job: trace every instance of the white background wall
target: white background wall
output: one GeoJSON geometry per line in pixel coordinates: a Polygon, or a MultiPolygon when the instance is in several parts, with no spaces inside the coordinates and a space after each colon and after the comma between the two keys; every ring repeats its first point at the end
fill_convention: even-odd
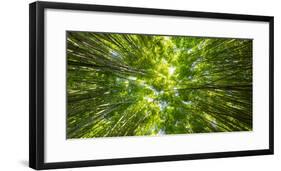
{"type": "MultiPolygon", "coordinates": [[[[0,6],[0,170],[22,170],[31,170],[28,166],[28,98],[28,3],[33,2],[30,0],[26,1],[22,0],[2,0],[0,6]]],[[[201,11],[263,15],[275,16],[275,114],[275,155],[217,159],[169,162],[142,164],[110,166],[91,168],[67,169],[65,170],[94,170],[99,171],[120,170],[124,171],[139,170],[180,170],[214,170],[218,171],[223,170],[233,171],[246,170],[277,170],[281,168],[281,150],[280,146],[281,134],[281,123],[279,125],[281,109],[279,104],[281,99],[281,94],[280,90],[281,82],[280,72],[281,74],[280,60],[281,52],[279,47],[281,43],[281,38],[280,34],[281,26],[281,15],[280,8],[281,4],[276,0],[191,0],[114,0],[67,0],[67,2],[72,2],[113,5],[173,9],[201,11]]]]}

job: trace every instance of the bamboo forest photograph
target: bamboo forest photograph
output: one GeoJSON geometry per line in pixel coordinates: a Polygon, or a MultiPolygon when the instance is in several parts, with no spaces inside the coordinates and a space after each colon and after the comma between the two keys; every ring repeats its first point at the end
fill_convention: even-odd
{"type": "Polygon", "coordinates": [[[67,66],[66,93],[67,104],[66,121],[66,139],[113,137],[136,136],[161,136],[183,134],[252,131],[253,127],[252,98],[252,75],[253,39],[231,38],[199,37],[175,35],[160,35],[113,33],[66,31],[66,62],[67,66]]]}

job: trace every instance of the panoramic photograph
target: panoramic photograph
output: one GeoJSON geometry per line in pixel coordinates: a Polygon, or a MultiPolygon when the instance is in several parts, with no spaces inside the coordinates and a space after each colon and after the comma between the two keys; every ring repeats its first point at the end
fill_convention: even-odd
{"type": "Polygon", "coordinates": [[[252,61],[253,56],[252,39],[199,37],[187,36],[110,33],[67,31],[66,36],[66,61],[67,67],[66,92],[67,96],[66,129],[66,139],[91,138],[137,136],[159,136],[183,134],[252,131],[253,126],[252,101],[252,61]]]}

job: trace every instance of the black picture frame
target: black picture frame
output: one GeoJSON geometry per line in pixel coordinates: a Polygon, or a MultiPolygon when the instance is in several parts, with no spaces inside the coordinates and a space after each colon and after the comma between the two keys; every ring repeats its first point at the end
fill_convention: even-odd
{"type": "Polygon", "coordinates": [[[30,79],[29,84],[29,167],[36,169],[44,169],[67,168],[93,166],[125,164],[137,163],[158,162],[214,158],[243,156],[264,155],[273,154],[274,148],[274,122],[273,118],[274,106],[274,76],[273,78],[274,70],[274,44],[274,17],[269,16],[244,15],[206,12],[183,11],[158,9],[140,8],[96,5],[67,3],[47,2],[35,2],[30,4],[29,9],[29,36],[30,66],[29,74],[30,79]],[[149,157],[120,158],[100,160],[75,161],[69,162],[45,163],[44,158],[44,107],[44,91],[45,87],[44,72],[45,65],[44,60],[44,34],[45,30],[44,23],[44,11],[47,9],[57,9],[91,11],[97,11],[118,13],[139,14],[146,14],[166,16],[173,16],[202,18],[219,19],[238,20],[249,21],[268,22],[269,24],[269,78],[269,146],[267,149],[242,151],[206,153],[194,154],[174,155],[149,157]]]}

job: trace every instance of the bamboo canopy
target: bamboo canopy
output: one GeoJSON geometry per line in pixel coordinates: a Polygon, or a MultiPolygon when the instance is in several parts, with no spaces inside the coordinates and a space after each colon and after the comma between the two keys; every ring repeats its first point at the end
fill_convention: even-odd
{"type": "Polygon", "coordinates": [[[67,32],[67,138],[83,138],[129,136],[159,135],[197,133],[245,131],[252,131],[252,40],[227,38],[212,38],[177,36],[168,36],[102,33],[80,32],[67,32]]]}

